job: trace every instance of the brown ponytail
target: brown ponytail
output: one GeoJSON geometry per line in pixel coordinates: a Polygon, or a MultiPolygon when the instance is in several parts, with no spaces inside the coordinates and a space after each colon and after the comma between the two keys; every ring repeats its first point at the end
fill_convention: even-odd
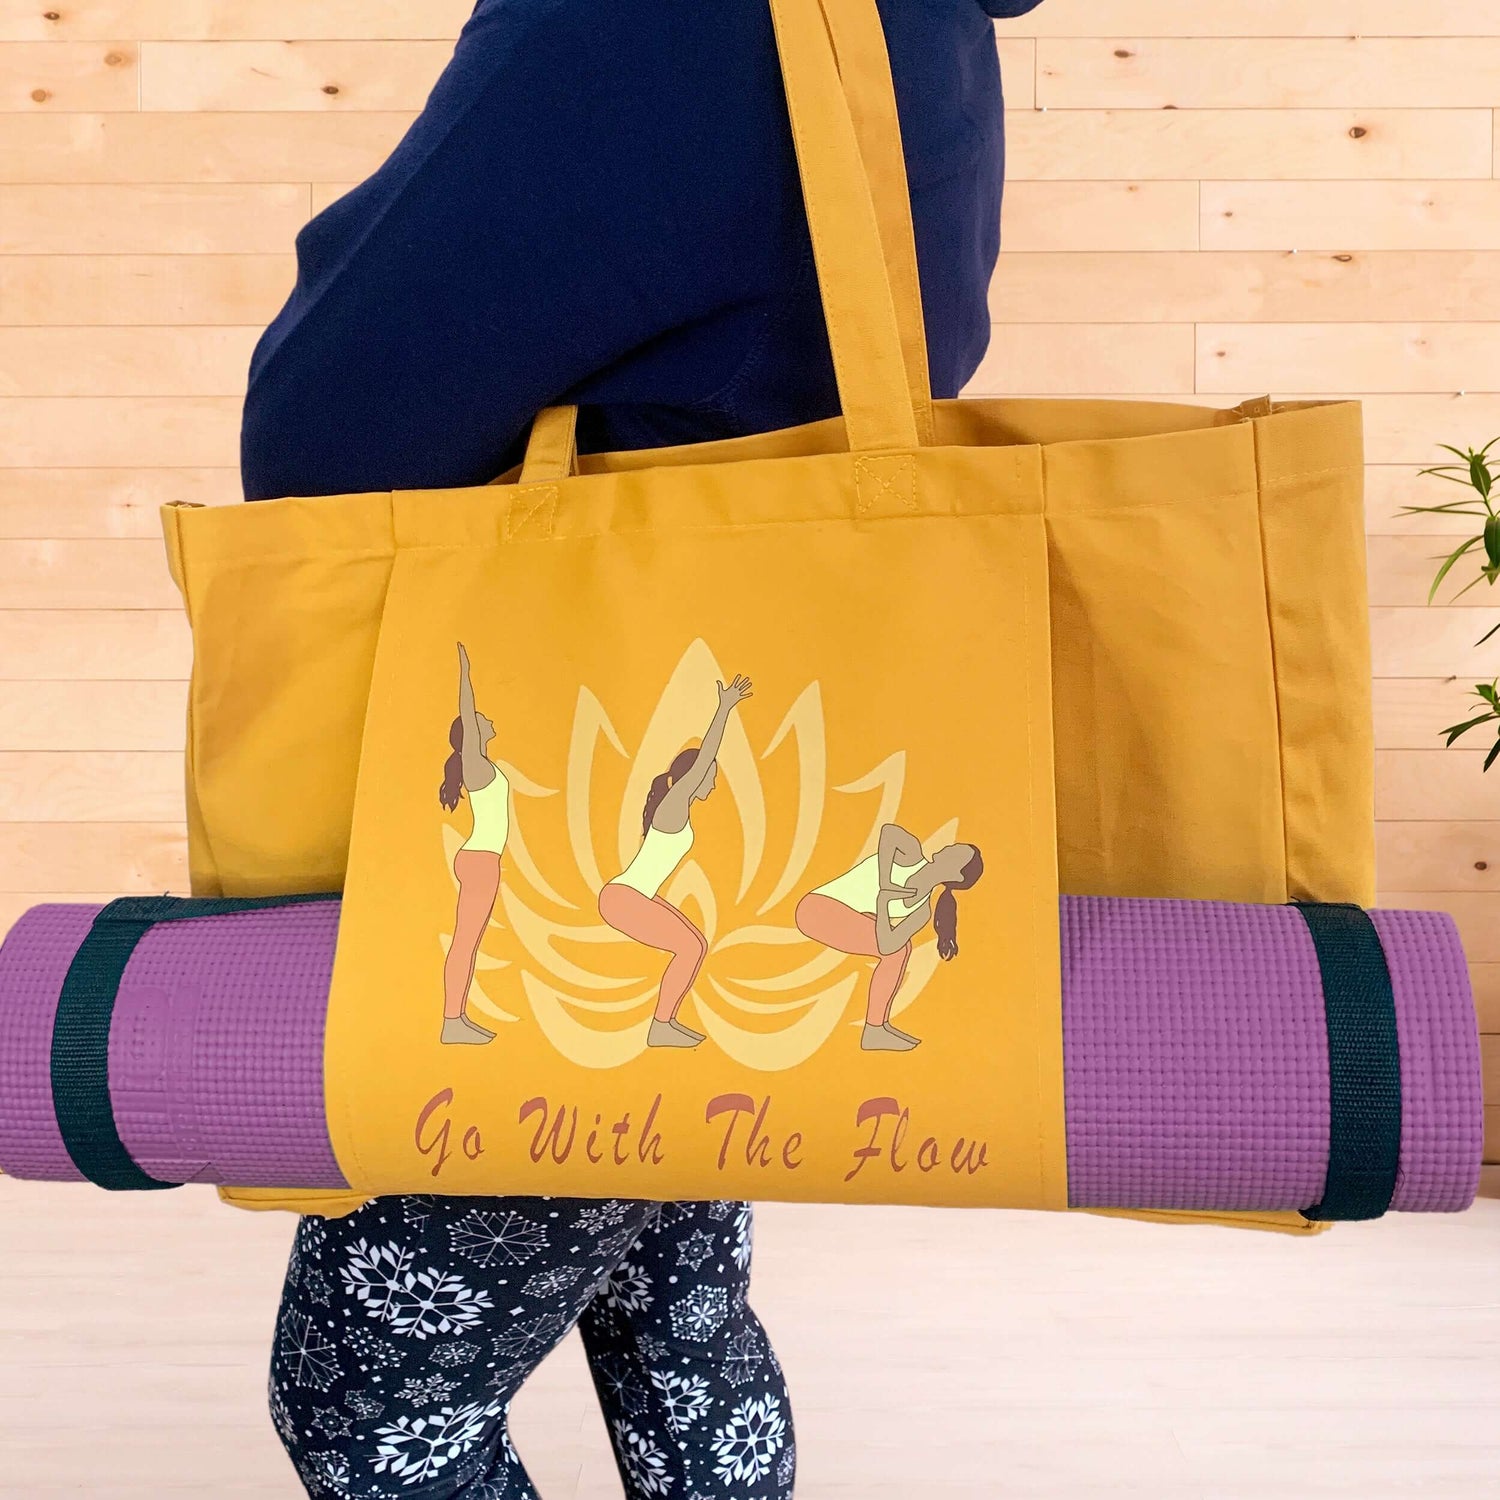
{"type": "Polygon", "coordinates": [[[441,805],[450,812],[457,808],[462,795],[462,785],[463,767],[462,763],[463,725],[462,717],[454,718],[450,731],[450,742],[453,752],[446,761],[444,779],[439,792],[441,805]]]}
{"type": "Polygon", "coordinates": [[[981,877],[984,867],[982,856],[978,848],[972,845],[973,852],[963,869],[960,880],[945,885],[934,904],[933,923],[939,956],[944,961],[951,961],[958,954],[957,929],[957,902],[953,892],[971,888],[981,877]]]}
{"type": "Polygon", "coordinates": [[[653,780],[643,808],[643,837],[650,831],[655,811],[674,783],[689,771],[697,759],[697,749],[688,749],[681,752],[675,757],[667,771],[659,775],[653,780]]]}

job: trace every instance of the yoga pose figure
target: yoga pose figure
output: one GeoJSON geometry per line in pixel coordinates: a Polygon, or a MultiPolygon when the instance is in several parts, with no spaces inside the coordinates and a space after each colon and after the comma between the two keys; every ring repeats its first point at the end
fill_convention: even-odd
{"type": "Polygon", "coordinates": [[[476,709],[467,652],[460,642],[459,714],[449,730],[452,748],[439,796],[444,809],[453,811],[467,790],[473,821],[473,831],[454,856],[454,871],[459,887],[454,931],[444,969],[444,1017],[440,1039],[446,1044],[483,1045],[494,1039],[495,1033],[474,1023],[466,1014],[466,1003],[482,938],[492,914],[501,879],[501,862],[509,831],[509,781],[488,756],[486,751],[496,732],[492,721],[476,709]]]}
{"type": "Polygon", "coordinates": [[[878,958],[870,982],[861,1048],[873,1051],[910,1051],[920,1040],[889,1024],[892,1006],[906,972],[914,937],[931,921],[940,958],[948,961],[957,955],[957,903],[953,892],[971,888],[983,874],[983,859],[976,846],[961,843],[946,845],[928,860],[918,839],[900,826],[890,822],[882,828],[877,851],[840,876],[802,897],[795,912],[796,925],[806,937],[844,953],[878,958]]]}
{"type": "Polygon", "coordinates": [[[658,893],[686,857],[695,840],[690,820],[692,803],[711,794],[717,781],[716,759],[730,714],[751,692],[751,681],[737,674],[728,686],[718,682],[719,705],[698,749],[683,750],[652,783],[643,810],[643,842],[629,866],[602,889],[598,902],[601,918],[621,934],[672,956],[662,978],[656,1008],[648,1032],[649,1047],[696,1047],[706,1038],[677,1020],[678,1011],[696,978],[707,951],[706,938],[684,914],[658,893]]]}

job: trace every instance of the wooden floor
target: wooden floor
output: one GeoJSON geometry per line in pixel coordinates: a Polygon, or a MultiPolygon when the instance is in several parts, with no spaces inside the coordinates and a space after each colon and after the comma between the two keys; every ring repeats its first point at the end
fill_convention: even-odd
{"type": "MultiPolygon", "coordinates": [[[[791,1373],[802,1459],[798,1500],[996,1500],[1011,1497],[1296,1500],[1485,1500],[1500,1494],[1500,1201],[1482,1201],[1464,1217],[1398,1216],[1306,1241],[1209,1229],[1168,1229],[1082,1216],[769,1207],[760,1210],[756,1300],[791,1373]]],[[[178,1496],[295,1500],[301,1495],[263,1409],[264,1372],[291,1219],[233,1213],[202,1192],[124,1198],[0,1180],[0,1495],[6,1500],[157,1500],[178,1496]]],[[[517,1438],[545,1500],[603,1500],[620,1495],[576,1344],[570,1341],[534,1378],[517,1404],[517,1438]]]]}

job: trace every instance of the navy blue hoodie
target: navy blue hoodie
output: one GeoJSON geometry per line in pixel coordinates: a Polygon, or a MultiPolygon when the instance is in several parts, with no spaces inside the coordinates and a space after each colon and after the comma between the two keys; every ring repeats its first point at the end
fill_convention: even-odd
{"type": "MultiPolygon", "coordinates": [[[[387,160],[369,179],[316,215],[297,236],[297,285],[252,355],[242,434],[242,477],[246,498],[482,484],[514,462],[536,410],[563,401],[581,404],[584,451],[646,447],[763,431],[822,418],[838,406],[766,0],[480,0],[425,108],[387,160]]],[[[1003,160],[1002,98],[991,15],[1024,13],[1040,0],[881,0],[909,168],[935,393],[952,396],[975,370],[988,341],[987,287],[998,246],[1003,160]]]]}

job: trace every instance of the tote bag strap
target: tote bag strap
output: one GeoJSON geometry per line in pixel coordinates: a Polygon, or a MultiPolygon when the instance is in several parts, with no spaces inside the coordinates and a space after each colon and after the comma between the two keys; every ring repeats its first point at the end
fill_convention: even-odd
{"type": "Polygon", "coordinates": [[[936,441],[927,344],[907,167],[885,34],[875,0],[822,0],[876,213],[896,311],[909,389],[920,440],[925,446],[936,441]]]}
{"type": "MultiPolygon", "coordinates": [[[[883,28],[874,0],[770,0],[807,216],[850,451],[865,453],[908,449],[933,440],[931,396],[904,157],[883,28]]],[[[560,451],[556,436],[567,408],[553,408],[537,419],[523,470],[528,483],[564,477],[571,469],[572,451],[560,451]]]]}
{"type": "MultiPolygon", "coordinates": [[[[770,0],[823,304],[850,450],[864,453],[918,446],[917,433],[891,284],[872,193],[821,4],[808,0],[770,0]]],[[[861,1],[874,15],[874,0],[861,1]]]]}

